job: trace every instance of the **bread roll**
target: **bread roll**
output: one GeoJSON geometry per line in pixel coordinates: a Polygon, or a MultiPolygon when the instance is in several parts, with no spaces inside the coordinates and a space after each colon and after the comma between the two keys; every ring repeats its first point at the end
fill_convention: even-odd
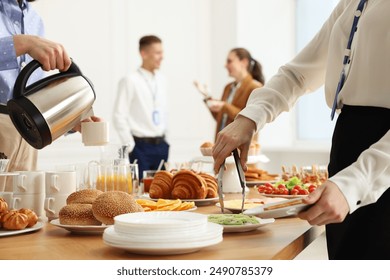
{"type": "Polygon", "coordinates": [[[102,191],[95,189],[82,189],[84,190],[76,191],[69,195],[66,201],[67,204],[92,204],[99,195],[103,193],[102,191]]]}
{"type": "Polygon", "coordinates": [[[203,156],[212,156],[212,151],[214,144],[210,142],[206,142],[204,143],[200,146],[200,150],[203,156]]]}
{"type": "Polygon", "coordinates": [[[107,225],[114,224],[114,217],[118,215],[123,214],[135,212],[144,212],[143,208],[137,203],[133,196],[125,192],[119,191],[108,191],[98,196],[92,205],[93,216],[94,215],[96,219],[107,225]]]}
{"type": "Polygon", "coordinates": [[[25,214],[12,210],[2,215],[1,220],[2,225],[4,229],[11,230],[20,230],[26,228],[28,224],[28,218],[25,214]]]}
{"type": "Polygon", "coordinates": [[[94,217],[92,209],[92,204],[70,204],[61,208],[59,212],[59,218],[60,224],[69,225],[101,225],[101,222],[94,217]]]}
{"type": "Polygon", "coordinates": [[[150,199],[151,198],[155,198],[156,199],[160,198],[167,199],[171,198],[171,193],[173,188],[172,183],[173,176],[170,172],[166,171],[157,171],[155,175],[150,187],[149,192],[150,199]]]}
{"type": "Polygon", "coordinates": [[[205,142],[199,147],[204,148],[212,148],[213,147],[213,143],[209,142],[205,142]]]}
{"type": "Polygon", "coordinates": [[[23,214],[27,215],[28,221],[27,227],[31,227],[35,225],[36,224],[38,220],[38,216],[37,215],[33,210],[24,208],[22,208],[18,210],[18,212],[23,214]]]}
{"type": "Polygon", "coordinates": [[[200,176],[189,170],[181,170],[173,176],[172,184],[173,186],[172,193],[172,198],[177,199],[202,199],[206,198],[207,194],[206,185],[207,185],[204,179],[200,176]]]}

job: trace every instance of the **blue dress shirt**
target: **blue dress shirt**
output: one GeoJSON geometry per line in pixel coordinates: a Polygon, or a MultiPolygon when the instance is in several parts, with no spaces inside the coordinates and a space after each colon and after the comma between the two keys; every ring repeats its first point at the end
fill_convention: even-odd
{"type": "MultiPolygon", "coordinates": [[[[44,28],[42,20],[27,1],[23,0],[21,8],[16,0],[0,0],[0,104],[6,104],[7,101],[12,98],[13,89],[15,81],[23,65],[33,59],[28,55],[16,56],[13,39],[13,35],[22,34],[36,35],[42,37],[44,34],[44,28]]],[[[39,70],[36,70],[28,81],[31,82],[42,77],[43,73],[39,70]]]]}

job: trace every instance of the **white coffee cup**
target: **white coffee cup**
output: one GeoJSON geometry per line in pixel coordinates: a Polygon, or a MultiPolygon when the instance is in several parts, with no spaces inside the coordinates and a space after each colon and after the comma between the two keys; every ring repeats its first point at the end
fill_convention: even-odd
{"type": "Polygon", "coordinates": [[[223,189],[223,193],[240,193],[243,191],[242,190],[237,169],[233,160],[232,157],[227,158],[227,159],[225,164],[226,168],[223,175],[222,181],[223,189]]]}
{"type": "Polygon", "coordinates": [[[59,194],[54,194],[56,195],[48,196],[46,197],[44,203],[44,210],[46,211],[46,215],[49,220],[57,219],[59,217],[59,213],[60,209],[66,205],[66,200],[68,196],[69,195],[59,194]]]}
{"type": "Polygon", "coordinates": [[[13,190],[14,194],[30,194],[45,193],[45,173],[42,171],[18,171],[18,175],[14,176],[13,181],[13,190]]]}
{"type": "Polygon", "coordinates": [[[38,217],[44,215],[44,208],[45,194],[43,193],[37,193],[35,194],[15,194],[12,199],[11,207],[9,208],[13,209],[17,209],[26,208],[33,210],[36,213],[38,217]]]}
{"type": "Polygon", "coordinates": [[[46,174],[46,196],[50,196],[54,194],[59,194],[68,195],[76,191],[77,187],[77,179],[76,172],[74,171],[47,171],[46,174]]]}
{"type": "Polygon", "coordinates": [[[82,122],[81,125],[82,142],[83,142],[85,146],[100,146],[105,145],[109,143],[109,126],[107,122],[82,122]]]}
{"type": "Polygon", "coordinates": [[[0,197],[2,197],[7,203],[9,207],[12,205],[13,192],[0,192],[0,197]]]}

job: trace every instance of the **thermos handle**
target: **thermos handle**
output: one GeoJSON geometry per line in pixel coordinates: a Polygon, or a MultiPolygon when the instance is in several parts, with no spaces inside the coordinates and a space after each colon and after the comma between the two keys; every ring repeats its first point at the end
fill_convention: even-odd
{"type": "Polygon", "coordinates": [[[58,73],[47,77],[32,84],[26,87],[28,80],[32,73],[37,69],[42,66],[37,60],[33,60],[27,64],[22,70],[16,79],[14,88],[13,93],[13,99],[21,96],[28,95],[28,92],[34,92],[46,86],[50,83],[54,81],[62,78],[78,76],[83,76],[78,66],[72,61],[71,65],[67,71],[58,73]]]}

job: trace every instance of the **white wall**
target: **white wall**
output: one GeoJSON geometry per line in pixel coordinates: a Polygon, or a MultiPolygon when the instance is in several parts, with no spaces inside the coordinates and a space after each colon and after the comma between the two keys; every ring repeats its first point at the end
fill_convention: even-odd
{"type": "MultiPolygon", "coordinates": [[[[230,49],[240,46],[248,48],[263,65],[266,78],[269,79],[277,70],[280,65],[291,59],[295,52],[294,27],[295,0],[118,0],[112,1],[42,0],[33,4],[42,17],[46,25],[46,37],[62,43],[87,77],[91,79],[95,86],[97,98],[94,108],[96,114],[110,121],[117,83],[121,77],[139,66],[138,39],[145,34],[156,34],[163,39],[165,57],[161,71],[167,76],[170,108],[169,123],[169,137],[171,145],[170,161],[187,161],[199,154],[199,144],[214,138],[215,123],[202,101],[200,94],[192,87],[195,79],[208,84],[215,98],[221,97],[223,86],[230,80],[224,67],[227,54],[230,49]]],[[[50,168],[54,164],[84,162],[100,157],[101,148],[82,146],[80,134],[62,138],[40,151],[39,166],[43,169],[50,168]]],[[[266,126],[261,133],[261,143],[264,150],[291,146],[293,142],[293,123],[294,115],[284,114],[274,123],[266,126]]],[[[110,134],[113,143],[120,144],[116,133],[112,128],[110,134]]]]}

